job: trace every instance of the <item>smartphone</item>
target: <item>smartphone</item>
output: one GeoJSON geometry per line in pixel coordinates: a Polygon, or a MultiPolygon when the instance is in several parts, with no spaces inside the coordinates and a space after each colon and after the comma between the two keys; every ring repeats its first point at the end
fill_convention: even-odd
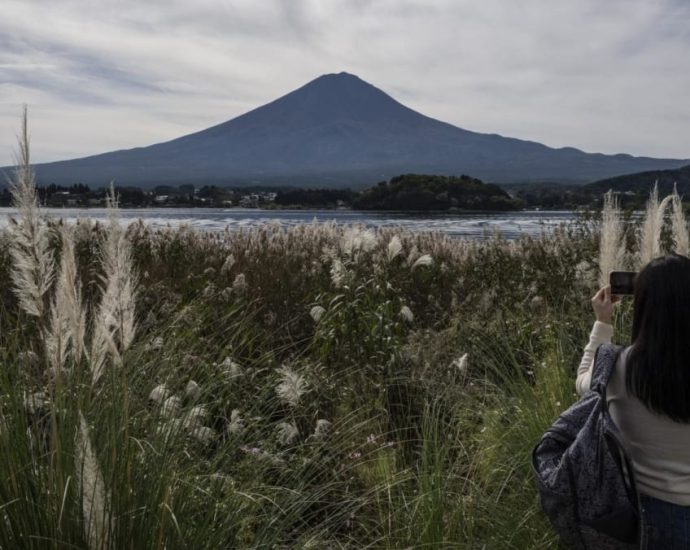
{"type": "Polygon", "coordinates": [[[609,281],[611,289],[611,294],[620,296],[627,295],[632,295],[634,291],[634,282],[638,272],[618,271],[612,271],[610,274],[609,281]]]}

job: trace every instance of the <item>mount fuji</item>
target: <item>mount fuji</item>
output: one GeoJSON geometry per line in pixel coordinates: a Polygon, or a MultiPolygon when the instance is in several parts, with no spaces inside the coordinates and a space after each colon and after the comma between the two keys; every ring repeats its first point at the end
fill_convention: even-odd
{"type": "Polygon", "coordinates": [[[690,164],[690,160],[659,159],[622,154],[612,155],[586,153],[574,148],[551,148],[539,143],[466,130],[421,114],[403,105],[381,90],[350,73],[324,75],[274,101],[221,124],[166,142],[139,148],[115,151],[88,157],[36,165],[37,182],[41,183],[105,185],[113,180],[119,185],[135,185],[146,187],[162,184],[273,185],[295,185],[307,187],[334,187],[370,185],[402,173],[426,173],[442,175],[466,174],[495,183],[529,181],[582,182],[648,170],[672,169],[690,164]]]}

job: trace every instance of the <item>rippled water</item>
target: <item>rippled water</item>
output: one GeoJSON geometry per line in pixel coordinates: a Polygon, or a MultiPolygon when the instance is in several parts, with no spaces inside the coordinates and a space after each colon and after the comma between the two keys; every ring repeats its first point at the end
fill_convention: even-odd
{"type": "MultiPolygon", "coordinates": [[[[268,210],[246,209],[172,208],[158,208],[154,209],[120,209],[120,218],[126,224],[140,219],[154,227],[179,226],[185,224],[198,229],[216,231],[226,229],[254,228],[270,222],[277,222],[286,227],[304,223],[335,222],[339,224],[352,224],[359,223],[371,227],[400,226],[413,231],[433,231],[466,238],[483,238],[493,235],[497,230],[505,238],[513,239],[522,234],[537,236],[562,223],[575,220],[575,213],[568,211],[527,211],[502,213],[440,214],[364,212],[329,210],[268,210]]],[[[46,208],[41,211],[52,218],[64,218],[70,223],[79,218],[107,219],[107,210],[98,208],[46,208]]],[[[17,212],[11,208],[0,208],[0,228],[7,226],[9,218],[17,212]]]]}

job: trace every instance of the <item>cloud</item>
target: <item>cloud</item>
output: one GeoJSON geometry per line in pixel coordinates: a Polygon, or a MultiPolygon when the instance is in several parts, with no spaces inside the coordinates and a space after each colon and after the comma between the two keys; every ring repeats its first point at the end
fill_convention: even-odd
{"type": "Polygon", "coordinates": [[[416,110],[465,128],[539,141],[552,146],[575,146],[585,150],[689,158],[685,135],[690,116],[686,92],[690,87],[690,5],[682,0],[578,0],[481,0],[212,0],[120,1],[88,4],[77,0],[4,0],[0,32],[0,165],[10,162],[21,103],[29,103],[36,161],[64,159],[167,140],[232,118],[288,92],[323,73],[345,70],[357,74],[416,110]]]}

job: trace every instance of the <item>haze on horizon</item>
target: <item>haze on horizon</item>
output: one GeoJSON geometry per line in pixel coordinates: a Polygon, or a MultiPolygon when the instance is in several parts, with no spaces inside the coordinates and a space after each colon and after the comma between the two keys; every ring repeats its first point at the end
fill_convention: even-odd
{"type": "Polygon", "coordinates": [[[87,7],[76,0],[38,1],[4,0],[0,28],[0,166],[11,163],[22,103],[29,103],[34,162],[49,162],[164,141],[228,120],[272,100],[325,73],[347,71],[365,79],[413,109],[465,129],[533,140],[553,147],[572,146],[586,151],[682,158],[690,157],[686,135],[690,120],[690,55],[690,4],[682,0],[608,0],[605,4],[597,1],[487,0],[480,2],[441,0],[265,0],[136,2],[125,0],[87,7]]]}

